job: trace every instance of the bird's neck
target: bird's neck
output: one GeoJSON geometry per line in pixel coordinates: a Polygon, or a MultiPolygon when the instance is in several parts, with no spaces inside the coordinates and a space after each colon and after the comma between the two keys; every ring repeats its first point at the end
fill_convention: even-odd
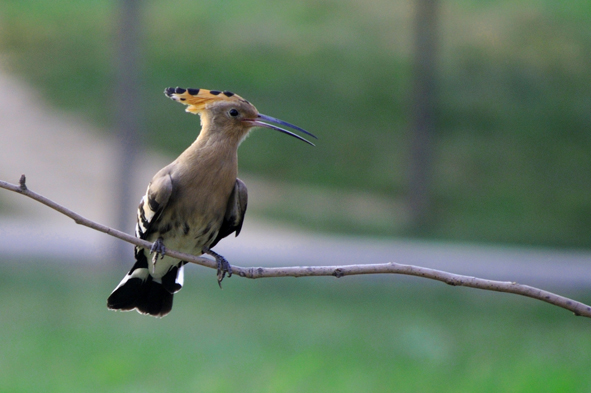
{"type": "Polygon", "coordinates": [[[232,133],[222,132],[216,132],[204,126],[198,137],[181,155],[177,160],[182,161],[184,165],[207,168],[210,170],[217,171],[224,168],[233,172],[237,172],[237,152],[240,141],[238,138],[233,137],[232,133]]]}

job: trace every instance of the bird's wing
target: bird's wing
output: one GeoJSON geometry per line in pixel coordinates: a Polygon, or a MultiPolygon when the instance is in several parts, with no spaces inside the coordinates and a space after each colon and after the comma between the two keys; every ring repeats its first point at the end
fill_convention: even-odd
{"type": "Polygon", "coordinates": [[[234,232],[236,232],[236,236],[238,236],[241,230],[243,223],[247,207],[247,202],[248,198],[247,193],[247,189],[245,185],[240,179],[236,179],[236,182],[228,201],[224,218],[217,236],[213,243],[208,248],[213,248],[220,240],[234,232]]]}
{"type": "Polygon", "coordinates": [[[142,199],[138,208],[138,213],[136,229],[136,238],[146,239],[149,234],[153,232],[156,228],[154,224],[160,217],[170,198],[173,188],[171,176],[168,171],[162,171],[156,174],[148,186],[147,192],[142,199]]]}

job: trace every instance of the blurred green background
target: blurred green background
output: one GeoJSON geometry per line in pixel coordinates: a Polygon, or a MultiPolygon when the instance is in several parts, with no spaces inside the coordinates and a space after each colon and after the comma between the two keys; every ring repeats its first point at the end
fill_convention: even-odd
{"type": "MultiPolygon", "coordinates": [[[[19,259],[0,264],[0,392],[95,391],[303,392],[416,392],[587,392],[591,390],[589,321],[534,300],[397,277],[247,281],[233,278],[219,292],[211,272],[192,267],[171,314],[161,321],[131,313],[107,312],[104,299],[121,278],[121,271],[19,259]]],[[[407,208],[413,38],[413,1],[362,0],[278,1],[204,1],[142,2],[141,95],[136,97],[143,111],[143,144],[175,156],[195,138],[200,122],[161,94],[165,86],[179,86],[231,90],[250,100],[263,113],[295,123],[320,136],[316,149],[268,131],[259,130],[240,147],[240,170],[288,190],[255,213],[315,230],[385,236],[414,236],[407,208]],[[366,201],[387,211],[344,211],[338,206],[341,199],[366,201]]],[[[451,0],[440,3],[437,120],[433,151],[432,215],[420,236],[432,239],[589,248],[591,241],[591,5],[588,1],[451,0]]],[[[80,114],[109,133],[114,125],[118,2],[101,0],[0,0],[0,58],[3,68],[32,82],[50,104],[80,114]]],[[[564,294],[590,303],[591,296],[573,290],[564,294]]]]}
{"type": "MultiPolygon", "coordinates": [[[[314,149],[268,131],[258,131],[240,148],[240,170],[277,182],[302,184],[328,200],[312,210],[313,202],[291,192],[257,213],[298,223],[304,221],[307,229],[382,235],[413,235],[407,209],[410,125],[409,120],[413,51],[413,1],[277,1],[143,1],[141,12],[141,97],[128,97],[141,103],[143,142],[176,156],[196,137],[199,122],[161,94],[167,85],[232,90],[254,103],[260,111],[307,128],[321,138],[314,149]],[[356,220],[334,207],[339,199],[358,192],[369,194],[383,207],[381,212],[356,220]]],[[[439,24],[437,124],[433,142],[431,197],[433,209],[421,236],[451,240],[496,242],[586,248],[591,245],[591,5],[584,0],[557,1],[450,0],[440,2],[439,24]]],[[[119,17],[116,2],[103,0],[83,1],[1,0],[0,45],[4,65],[32,81],[50,103],[79,112],[107,130],[113,126],[116,36],[119,17]]]]}
{"type": "MultiPolygon", "coordinates": [[[[190,268],[186,287],[176,296],[173,312],[161,320],[132,313],[107,312],[103,300],[121,276],[100,269],[20,261],[19,266],[0,264],[0,314],[3,320],[0,341],[0,392],[152,392],[175,391],[216,392],[586,392],[591,390],[591,338],[588,318],[576,317],[566,311],[535,300],[424,281],[419,285],[399,277],[325,279],[262,279],[254,282],[231,277],[220,292],[210,270],[190,268]]],[[[573,293],[589,303],[591,296],[573,293]]]]}

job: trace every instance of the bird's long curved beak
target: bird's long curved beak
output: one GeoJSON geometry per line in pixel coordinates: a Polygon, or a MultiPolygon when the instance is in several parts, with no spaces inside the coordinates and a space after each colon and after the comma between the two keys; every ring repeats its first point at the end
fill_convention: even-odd
{"type": "Polygon", "coordinates": [[[316,139],[318,138],[311,133],[299,127],[279,119],[274,118],[263,114],[259,114],[255,119],[242,120],[254,126],[269,128],[286,134],[296,138],[305,142],[313,146],[315,146],[313,143],[302,137],[292,132],[278,126],[268,123],[273,123],[291,128],[298,131],[302,132],[316,139]]]}

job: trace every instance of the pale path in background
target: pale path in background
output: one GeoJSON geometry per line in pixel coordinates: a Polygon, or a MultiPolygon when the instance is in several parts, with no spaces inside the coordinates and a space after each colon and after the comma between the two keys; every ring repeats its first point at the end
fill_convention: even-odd
{"type": "MultiPolygon", "coordinates": [[[[248,213],[240,237],[224,239],[215,249],[236,265],[324,265],[392,262],[416,265],[497,280],[511,280],[526,284],[559,288],[591,288],[591,251],[559,251],[534,248],[465,245],[398,239],[390,240],[324,235],[262,220],[248,213]]],[[[34,89],[14,77],[0,73],[0,145],[4,148],[0,158],[0,179],[16,184],[22,173],[27,174],[27,183],[38,192],[90,219],[112,226],[116,221],[110,208],[115,204],[107,191],[115,178],[117,147],[113,139],[80,118],[48,106],[34,89]]],[[[113,248],[113,240],[108,236],[74,224],[71,220],[33,201],[0,190],[0,252],[5,258],[25,252],[34,257],[44,256],[57,260],[61,259],[83,263],[110,263],[109,250],[113,248]],[[26,240],[34,238],[37,243],[33,245],[26,240]]],[[[133,192],[140,198],[153,174],[169,162],[170,158],[156,154],[142,155],[138,166],[142,170],[134,177],[133,192]]],[[[256,203],[259,190],[252,184],[249,188],[252,204],[256,203]]],[[[136,205],[130,207],[129,222],[133,227],[136,205]]],[[[240,175],[247,185],[257,182],[244,175],[240,175]]]]}

